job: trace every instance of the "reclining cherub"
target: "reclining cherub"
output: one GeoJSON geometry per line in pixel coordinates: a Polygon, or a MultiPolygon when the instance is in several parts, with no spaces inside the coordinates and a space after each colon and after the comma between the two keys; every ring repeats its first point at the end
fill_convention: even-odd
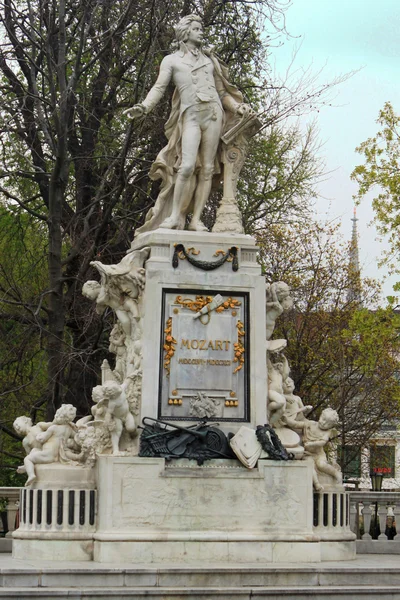
{"type": "Polygon", "coordinates": [[[26,436],[23,442],[25,450],[29,452],[24,460],[24,466],[17,469],[18,473],[25,472],[29,475],[25,486],[29,485],[36,479],[35,464],[48,464],[60,461],[60,452],[67,444],[68,440],[73,439],[76,429],[72,421],[76,416],[76,408],[69,404],[64,404],[56,412],[53,422],[49,423],[40,423],[35,426],[31,426],[31,422],[29,418],[25,417],[25,421],[19,420],[16,426],[16,431],[25,427],[26,436]]]}
{"type": "MultiPolygon", "coordinates": [[[[16,418],[13,424],[14,429],[18,435],[23,436],[22,444],[27,455],[34,448],[42,449],[42,444],[37,440],[37,436],[47,430],[52,424],[51,422],[40,422],[35,425],[32,424],[32,418],[25,416],[21,416],[16,418]]],[[[25,472],[23,465],[17,469],[20,474],[25,472]]]]}

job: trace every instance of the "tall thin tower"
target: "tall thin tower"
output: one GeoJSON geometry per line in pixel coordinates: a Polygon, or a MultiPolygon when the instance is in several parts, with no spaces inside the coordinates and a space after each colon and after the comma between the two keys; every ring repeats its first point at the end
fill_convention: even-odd
{"type": "Polygon", "coordinates": [[[354,207],[352,222],[352,233],[349,256],[349,285],[347,297],[348,302],[356,302],[361,304],[361,286],[360,269],[359,258],[358,239],[357,226],[356,207],[354,207]]]}

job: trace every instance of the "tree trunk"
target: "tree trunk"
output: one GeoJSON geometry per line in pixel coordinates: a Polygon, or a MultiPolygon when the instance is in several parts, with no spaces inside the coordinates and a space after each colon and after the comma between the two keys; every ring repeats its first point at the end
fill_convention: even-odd
{"type": "Polygon", "coordinates": [[[50,186],[49,211],[48,227],[49,231],[49,243],[48,264],[50,288],[49,306],[48,351],[48,384],[47,419],[52,420],[55,412],[61,405],[63,396],[64,338],[65,311],[63,293],[62,252],[62,236],[61,227],[62,205],[64,196],[65,186],[62,175],[66,167],[66,158],[59,158],[56,162],[52,175],[50,186]]]}

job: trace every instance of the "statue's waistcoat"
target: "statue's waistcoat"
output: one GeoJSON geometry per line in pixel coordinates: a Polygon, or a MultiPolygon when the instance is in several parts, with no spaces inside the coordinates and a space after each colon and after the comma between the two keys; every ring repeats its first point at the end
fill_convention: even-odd
{"type": "Polygon", "coordinates": [[[188,107],[206,102],[217,102],[221,107],[221,102],[216,87],[214,75],[214,65],[210,59],[201,53],[197,59],[190,53],[177,52],[174,56],[174,72],[173,79],[180,96],[180,112],[183,113],[188,107]]]}

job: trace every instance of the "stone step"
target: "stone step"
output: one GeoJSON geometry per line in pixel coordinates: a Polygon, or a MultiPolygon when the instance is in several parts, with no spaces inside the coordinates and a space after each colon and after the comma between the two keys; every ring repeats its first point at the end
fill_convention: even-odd
{"type": "Polygon", "coordinates": [[[364,566],[348,564],[328,566],[324,563],[313,565],[289,565],[285,566],[270,564],[262,566],[213,567],[158,567],[150,566],[146,568],[129,566],[113,567],[90,563],[90,567],[84,567],[85,563],[70,564],[63,566],[53,562],[56,566],[34,566],[31,561],[25,568],[4,566],[0,571],[0,591],[4,588],[53,589],[59,587],[84,589],[109,588],[144,588],[151,590],[161,588],[180,588],[184,589],[199,588],[265,588],[269,587],[296,588],[300,586],[324,588],[329,586],[340,587],[344,585],[358,587],[391,586],[400,587],[400,572],[397,564],[391,565],[385,564],[387,557],[380,557],[376,562],[364,566]]]}
{"type": "Polygon", "coordinates": [[[382,598],[386,600],[398,600],[400,596],[400,586],[393,587],[389,586],[307,586],[295,588],[273,587],[247,587],[243,588],[231,587],[224,588],[204,587],[191,588],[173,587],[156,588],[138,587],[109,587],[97,589],[91,588],[64,588],[60,587],[48,588],[28,588],[24,587],[0,588],[0,598],[26,600],[34,598],[69,600],[94,600],[99,598],[114,599],[123,599],[146,600],[150,599],[169,600],[206,600],[210,599],[223,600],[239,599],[244,600],[256,600],[264,598],[271,600],[279,600],[283,597],[287,600],[309,600],[311,596],[328,600],[343,600],[347,598],[353,600],[363,600],[367,598],[382,598]]]}

